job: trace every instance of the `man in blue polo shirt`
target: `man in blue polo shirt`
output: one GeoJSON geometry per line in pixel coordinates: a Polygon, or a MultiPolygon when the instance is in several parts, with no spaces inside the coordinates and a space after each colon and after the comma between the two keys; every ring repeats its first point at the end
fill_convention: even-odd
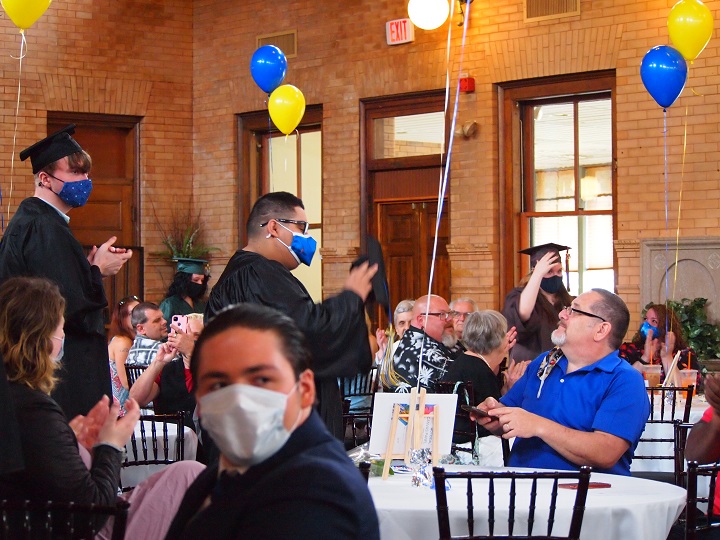
{"type": "Polygon", "coordinates": [[[558,327],[551,335],[556,348],[539,356],[528,367],[524,375],[499,402],[492,398],[487,399],[478,407],[491,413],[487,418],[474,417],[480,425],[505,438],[516,437],[509,462],[510,466],[555,469],[576,469],[583,465],[589,465],[599,472],[629,475],[632,457],[649,415],[649,403],[641,374],[621,359],[616,352],[627,331],[630,316],[625,303],[617,296],[603,289],[593,289],[575,298],[570,307],[560,311],[558,327]]]}

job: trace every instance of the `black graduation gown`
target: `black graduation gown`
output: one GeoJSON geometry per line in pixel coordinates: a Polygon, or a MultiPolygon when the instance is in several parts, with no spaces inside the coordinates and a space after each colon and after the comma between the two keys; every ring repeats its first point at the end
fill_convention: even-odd
{"type": "Polygon", "coordinates": [[[53,207],[35,196],[22,201],[6,230],[0,244],[0,282],[15,276],[45,277],[56,283],[66,301],[64,354],[61,368],[56,373],[60,380],[53,393],[53,397],[62,408],[67,418],[71,419],[78,414],[86,414],[104,394],[112,397],[107,345],[102,310],[107,304],[99,267],[90,265],[81,245],[74,237],[67,223],[53,207]]]}
{"type": "Polygon", "coordinates": [[[509,328],[515,325],[517,332],[517,341],[512,350],[512,358],[518,361],[533,360],[542,353],[551,350],[554,346],[551,340],[551,334],[557,328],[560,310],[554,306],[539,291],[536,302],[529,320],[523,323],[519,314],[519,300],[524,287],[516,287],[506,297],[502,313],[506,317],[509,328]]]}
{"type": "Polygon", "coordinates": [[[292,318],[304,333],[312,354],[312,366],[315,376],[319,413],[331,433],[342,440],[344,436],[342,422],[342,403],[337,377],[354,377],[359,371],[366,372],[370,370],[372,360],[364,314],[363,300],[353,292],[345,291],[316,305],[300,281],[280,263],[266,258],[254,252],[238,250],[230,260],[225,270],[211,292],[205,312],[206,320],[230,304],[245,302],[260,304],[277,309],[292,318]]]}

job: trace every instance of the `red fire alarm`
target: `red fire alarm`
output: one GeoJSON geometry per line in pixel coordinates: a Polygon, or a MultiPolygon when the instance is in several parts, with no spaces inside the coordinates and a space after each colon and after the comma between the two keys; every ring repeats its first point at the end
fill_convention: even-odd
{"type": "Polygon", "coordinates": [[[467,77],[461,77],[459,81],[460,91],[466,93],[471,93],[475,91],[475,82],[474,78],[466,76],[467,77]]]}

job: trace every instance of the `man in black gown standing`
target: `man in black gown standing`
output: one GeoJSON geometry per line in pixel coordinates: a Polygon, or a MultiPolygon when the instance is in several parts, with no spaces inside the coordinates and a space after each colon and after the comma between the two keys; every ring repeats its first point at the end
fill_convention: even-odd
{"type": "Polygon", "coordinates": [[[91,166],[91,158],[72,137],[75,126],[71,125],[38,142],[20,153],[21,161],[30,158],[35,182],[34,195],[22,201],[9,224],[0,243],[0,282],[15,276],[45,277],[57,284],[66,302],[64,329],[65,337],[61,369],[56,372],[60,380],[53,393],[53,398],[59,403],[68,419],[88,412],[105,393],[112,398],[107,344],[102,311],[107,304],[102,278],[116,274],[132,255],[132,251],[113,247],[116,237],[95,248],[86,256],[81,245],[70,230],[68,213],[71,209],[85,204],[93,186],[88,176],[91,166]]]}
{"type": "Polygon", "coordinates": [[[316,304],[300,281],[290,272],[302,263],[309,265],[315,250],[315,241],[307,234],[308,224],[304,206],[300,199],[288,192],[275,192],[264,195],[254,205],[247,222],[248,245],[234,254],[210,295],[205,312],[206,322],[225,307],[242,302],[256,303],[274,308],[292,318],[306,337],[312,356],[312,369],[315,375],[319,413],[331,433],[339,439],[343,440],[342,405],[337,377],[354,377],[359,371],[368,372],[372,361],[364,312],[364,302],[372,289],[371,280],[378,266],[366,262],[352,269],[341,293],[316,304]]]}

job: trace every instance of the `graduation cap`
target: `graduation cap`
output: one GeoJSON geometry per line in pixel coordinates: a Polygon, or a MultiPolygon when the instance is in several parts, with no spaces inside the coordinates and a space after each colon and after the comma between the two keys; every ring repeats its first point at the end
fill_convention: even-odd
{"type": "Polygon", "coordinates": [[[370,301],[374,300],[389,310],[390,301],[383,255],[381,246],[377,239],[371,236],[367,236],[367,255],[362,255],[352,263],[351,269],[356,267],[369,260],[370,265],[377,264],[378,268],[376,273],[371,280],[372,286],[372,290],[367,300],[370,301]]]}
{"type": "Polygon", "coordinates": [[[559,257],[559,252],[569,250],[570,247],[553,243],[544,244],[520,250],[519,253],[530,255],[530,264],[533,268],[539,260],[546,254],[550,252],[556,252],[559,257]]]}
{"type": "Polygon", "coordinates": [[[570,256],[569,253],[570,247],[553,243],[547,243],[518,251],[520,253],[529,255],[531,260],[530,264],[531,268],[534,268],[538,261],[546,254],[550,252],[554,252],[559,256],[561,251],[568,251],[565,258],[566,288],[569,292],[570,288],[569,273],[569,260],[570,256]]]}
{"type": "Polygon", "coordinates": [[[71,136],[75,131],[75,124],[71,124],[39,141],[20,152],[20,159],[25,162],[29,157],[31,161],[33,174],[36,174],[48,165],[62,158],[78,152],[82,151],[81,147],[71,136]]]}
{"type": "Polygon", "coordinates": [[[203,259],[183,258],[174,258],[173,261],[177,263],[176,267],[176,271],[191,274],[199,274],[203,275],[207,273],[207,267],[208,261],[203,259]]]}

